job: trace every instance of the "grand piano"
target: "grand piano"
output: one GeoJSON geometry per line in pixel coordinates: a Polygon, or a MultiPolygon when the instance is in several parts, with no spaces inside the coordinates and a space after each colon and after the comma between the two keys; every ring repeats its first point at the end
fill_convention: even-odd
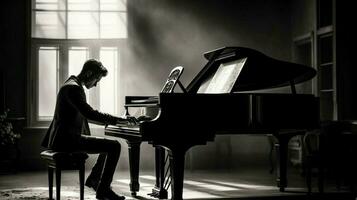
{"type": "Polygon", "coordinates": [[[288,143],[293,136],[304,134],[307,130],[319,128],[319,99],[311,94],[296,94],[295,84],[304,82],[314,77],[317,73],[313,68],[306,66],[274,59],[258,51],[249,48],[239,47],[225,47],[205,53],[204,57],[209,61],[207,63],[186,88],[178,82],[184,92],[172,93],[161,92],[157,97],[147,96],[126,96],[125,101],[125,106],[127,110],[134,107],[157,108],[159,112],[152,119],[140,122],[136,127],[116,126],[107,126],[104,134],[125,139],[128,143],[131,181],[130,188],[133,196],[139,189],[139,166],[140,146],[141,142],[148,142],[156,148],[156,186],[153,191],[160,198],[165,198],[167,194],[164,188],[164,171],[163,161],[164,148],[168,153],[170,163],[171,183],[171,196],[173,200],[181,200],[183,193],[184,167],[185,153],[194,145],[204,145],[209,141],[214,141],[216,135],[227,134],[273,134],[277,140],[277,185],[282,192],[287,186],[287,179],[286,175],[288,143]],[[260,93],[255,90],[275,88],[289,86],[292,93],[260,93]],[[219,84],[228,77],[228,90],[223,87],[217,88],[214,84],[219,84]],[[227,69],[233,66],[234,69],[227,69]]]}

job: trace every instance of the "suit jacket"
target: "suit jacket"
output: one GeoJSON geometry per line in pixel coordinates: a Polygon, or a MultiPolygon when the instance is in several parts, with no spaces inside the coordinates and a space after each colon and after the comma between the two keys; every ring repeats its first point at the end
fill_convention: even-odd
{"type": "Polygon", "coordinates": [[[118,118],[95,110],[86,102],[86,96],[83,87],[75,76],[71,76],[60,89],[57,96],[55,111],[53,119],[49,128],[42,142],[42,146],[53,150],[70,151],[75,150],[78,145],[79,139],[81,134],[90,135],[90,130],[88,124],[88,120],[103,124],[115,124],[118,118]]]}

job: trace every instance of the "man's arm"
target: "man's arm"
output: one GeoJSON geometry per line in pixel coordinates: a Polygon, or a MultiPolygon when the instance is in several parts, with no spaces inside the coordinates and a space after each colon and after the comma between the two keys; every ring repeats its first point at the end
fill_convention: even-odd
{"type": "Polygon", "coordinates": [[[109,114],[103,113],[93,109],[86,101],[85,98],[85,94],[83,90],[78,86],[74,85],[70,85],[67,92],[69,101],[83,116],[89,120],[89,121],[94,122],[97,124],[105,125],[106,124],[117,124],[118,121],[122,121],[126,119],[113,116],[109,114]]]}

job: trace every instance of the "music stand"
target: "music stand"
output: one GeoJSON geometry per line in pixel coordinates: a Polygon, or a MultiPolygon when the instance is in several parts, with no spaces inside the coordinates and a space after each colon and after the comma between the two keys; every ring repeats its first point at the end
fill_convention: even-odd
{"type": "Polygon", "coordinates": [[[161,91],[161,93],[169,93],[173,92],[176,84],[178,84],[184,93],[186,93],[186,89],[185,88],[182,84],[179,79],[184,70],[185,69],[181,66],[177,66],[171,71],[166,82],[163,87],[161,91]]]}

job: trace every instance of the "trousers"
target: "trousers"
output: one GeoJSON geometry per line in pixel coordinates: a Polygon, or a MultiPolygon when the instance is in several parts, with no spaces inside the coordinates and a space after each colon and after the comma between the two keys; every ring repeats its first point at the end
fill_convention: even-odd
{"type": "Polygon", "coordinates": [[[121,147],[120,143],[116,140],[109,139],[100,137],[81,135],[79,142],[79,147],[78,145],[79,150],[84,151],[90,154],[99,154],[99,155],[90,175],[93,179],[98,181],[98,188],[106,189],[110,188],[119,158],[120,157],[121,147]]]}

